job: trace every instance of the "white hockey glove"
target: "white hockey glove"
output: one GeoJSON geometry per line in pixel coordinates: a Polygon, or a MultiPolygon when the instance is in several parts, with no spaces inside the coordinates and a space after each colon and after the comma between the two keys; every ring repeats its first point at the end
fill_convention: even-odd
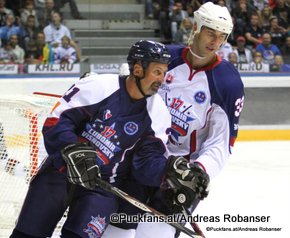
{"type": "Polygon", "coordinates": [[[78,143],[76,144],[71,144],[62,149],[61,153],[64,160],[67,164],[67,175],[69,182],[75,184],[80,185],[88,189],[94,189],[97,183],[96,178],[100,176],[100,171],[98,166],[96,162],[96,150],[92,147],[85,143],[78,143]]]}
{"type": "Polygon", "coordinates": [[[203,200],[208,194],[209,176],[197,163],[191,164],[183,157],[169,156],[167,168],[166,181],[171,189],[169,192],[169,194],[173,195],[173,205],[179,205],[187,207],[190,207],[194,201],[194,200],[198,199],[203,200]]]}

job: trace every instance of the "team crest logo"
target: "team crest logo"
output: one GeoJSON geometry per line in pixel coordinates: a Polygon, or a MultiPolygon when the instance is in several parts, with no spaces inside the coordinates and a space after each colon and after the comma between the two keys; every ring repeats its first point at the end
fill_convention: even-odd
{"type": "Polygon", "coordinates": [[[127,122],[124,126],[124,130],[126,133],[126,134],[130,135],[134,135],[138,130],[138,125],[134,122],[127,122]]]}
{"type": "Polygon", "coordinates": [[[107,120],[111,117],[112,117],[111,111],[108,109],[104,111],[103,116],[103,120],[107,120]]]}
{"type": "Polygon", "coordinates": [[[166,104],[171,115],[172,119],[172,121],[171,128],[165,132],[170,133],[169,137],[169,141],[174,144],[179,144],[179,145],[183,143],[187,134],[188,134],[189,127],[193,120],[195,120],[190,110],[192,106],[192,105],[186,102],[180,97],[169,97],[169,95],[166,95],[167,101],[166,99],[166,104]]]}
{"type": "Polygon", "coordinates": [[[195,101],[200,104],[204,102],[206,100],[206,96],[204,92],[200,91],[198,92],[194,95],[194,97],[195,101]]]}
{"type": "Polygon", "coordinates": [[[83,229],[83,231],[87,233],[89,238],[100,238],[102,234],[105,229],[106,226],[105,217],[103,218],[98,215],[97,217],[90,216],[92,220],[87,224],[87,228],[83,229]]]}

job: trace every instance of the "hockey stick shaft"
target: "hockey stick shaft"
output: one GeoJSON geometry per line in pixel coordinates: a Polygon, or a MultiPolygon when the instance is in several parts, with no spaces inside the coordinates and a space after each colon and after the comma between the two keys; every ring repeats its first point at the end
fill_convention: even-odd
{"type": "MultiPolygon", "coordinates": [[[[140,201],[121,190],[115,187],[99,178],[97,178],[97,185],[105,190],[110,192],[117,196],[118,197],[123,199],[142,210],[156,216],[165,217],[166,219],[166,216],[153,208],[150,207],[146,205],[140,201]]],[[[199,234],[176,222],[165,222],[168,224],[172,226],[178,230],[184,233],[193,238],[203,238],[203,237],[199,235],[199,234]]]]}
{"type": "Polygon", "coordinates": [[[56,94],[47,93],[41,92],[33,92],[34,95],[44,96],[56,98],[60,98],[63,96],[56,94]]]}
{"type": "MultiPolygon", "coordinates": [[[[193,222],[189,222],[189,223],[193,229],[200,237],[205,238],[205,236],[200,228],[197,223],[193,222]]],[[[191,212],[186,208],[183,206],[182,207],[182,208],[186,216],[191,216],[191,212]]]]}

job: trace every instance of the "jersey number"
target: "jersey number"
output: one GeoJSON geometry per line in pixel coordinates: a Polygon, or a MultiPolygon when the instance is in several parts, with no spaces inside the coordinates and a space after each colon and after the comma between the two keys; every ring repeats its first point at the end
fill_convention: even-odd
{"type": "Polygon", "coordinates": [[[78,92],[79,92],[80,89],[76,87],[75,88],[73,84],[72,88],[69,89],[67,94],[63,96],[63,99],[67,102],[69,102],[74,95],[78,92]]]}
{"type": "Polygon", "coordinates": [[[241,112],[243,108],[244,102],[244,95],[242,98],[238,98],[235,103],[236,110],[235,111],[235,116],[238,117],[239,117],[241,112]]]}

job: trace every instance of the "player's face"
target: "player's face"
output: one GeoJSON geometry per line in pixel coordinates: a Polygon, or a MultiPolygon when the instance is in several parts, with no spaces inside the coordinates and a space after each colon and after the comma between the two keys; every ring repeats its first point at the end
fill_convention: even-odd
{"type": "Polygon", "coordinates": [[[221,46],[224,42],[226,40],[227,34],[223,33],[224,32],[217,31],[207,27],[202,27],[197,39],[197,49],[195,50],[199,51],[199,54],[203,56],[207,56],[213,54],[220,49],[221,46]]]}
{"type": "Polygon", "coordinates": [[[164,64],[155,62],[151,62],[147,68],[145,72],[146,73],[144,79],[141,80],[142,89],[146,95],[152,95],[156,93],[161,85],[164,81],[164,77],[166,72],[168,69],[167,64],[164,64]]]}

